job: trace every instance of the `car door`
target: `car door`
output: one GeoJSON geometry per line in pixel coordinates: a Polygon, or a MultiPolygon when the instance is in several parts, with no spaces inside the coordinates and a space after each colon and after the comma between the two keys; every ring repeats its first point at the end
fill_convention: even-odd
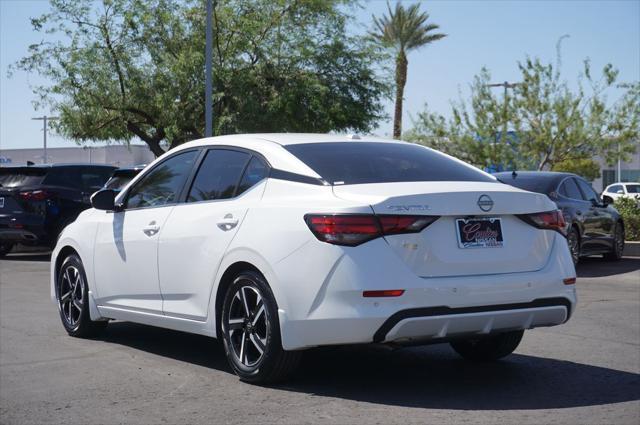
{"type": "Polygon", "coordinates": [[[590,244],[589,249],[598,250],[602,250],[609,249],[612,245],[614,229],[614,225],[613,217],[610,210],[602,201],[590,184],[581,178],[575,178],[582,194],[584,200],[589,203],[589,208],[586,213],[585,222],[585,233],[589,234],[590,244]]]}
{"type": "Polygon", "coordinates": [[[159,269],[160,283],[163,299],[163,310],[165,315],[203,321],[207,318],[211,290],[220,263],[227,248],[240,227],[248,208],[261,198],[265,185],[260,183],[267,176],[268,166],[263,160],[249,152],[227,149],[210,149],[200,165],[184,203],[179,204],[173,209],[160,238],[159,253],[159,269]]]}
{"type": "Polygon", "coordinates": [[[180,197],[200,150],[191,150],[173,155],[156,165],[137,182],[124,196],[124,201],[117,212],[105,212],[98,226],[95,247],[95,278],[97,294],[97,303],[101,306],[162,314],[162,302],[159,285],[157,256],[158,240],[168,216],[180,197]]]}

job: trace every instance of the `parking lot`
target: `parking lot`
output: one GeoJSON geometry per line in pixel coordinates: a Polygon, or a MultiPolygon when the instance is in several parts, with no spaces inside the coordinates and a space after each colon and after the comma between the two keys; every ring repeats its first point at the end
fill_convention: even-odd
{"type": "Polygon", "coordinates": [[[582,423],[640,424],[640,258],[626,258],[617,264],[590,258],[578,267],[579,306],[575,316],[564,326],[528,331],[515,355],[495,364],[473,364],[462,361],[446,345],[396,349],[368,346],[311,350],[306,355],[302,369],[291,382],[269,389],[240,382],[228,368],[221,344],[209,338],[122,322],[112,323],[100,339],[84,340],[68,337],[60,324],[55,305],[49,300],[48,255],[14,253],[0,263],[0,424],[29,423],[371,423],[582,423]]]}

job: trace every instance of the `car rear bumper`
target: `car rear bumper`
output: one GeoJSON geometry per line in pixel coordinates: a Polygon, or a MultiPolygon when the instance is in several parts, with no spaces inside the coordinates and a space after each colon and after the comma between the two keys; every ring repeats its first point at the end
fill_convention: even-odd
{"type": "Polygon", "coordinates": [[[4,229],[0,228],[0,241],[7,242],[13,242],[20,243],[18,242],[34,243],[38,241],[38,236],[34,233],[28,230],[22,229],[4,229]]]}
{"type": "Polygon", "coordinates": [[[558,233],[546,265],[538,271],[467,276],[419,277],[412,273],[399,258],[389,254],[389,248],[384,241],[373,241],[357,248],[336,253],[335,259],[325,271],[320,270],[330,254],[317,251],[331,245],[308,244],[280,263],[276,273],[282,274],[284,291],[274,287],[278,301],[283,347],[290,350],[325,345],[381,342],[385,343],[438,342],[453,338],[478,337],[488,334],[562,324],[568,320],[575,308],[576,298],[575,285],[564,285],[563,279],[575,277],[575,271],[565,239],[558,233]],[[363,290],[403,289],[404,293],[399,297],[379,298],[363,297],[363,290]],[[307,270],[304,276],[286,276],[287,270],[293,269],[292,263],[307,270]]]}

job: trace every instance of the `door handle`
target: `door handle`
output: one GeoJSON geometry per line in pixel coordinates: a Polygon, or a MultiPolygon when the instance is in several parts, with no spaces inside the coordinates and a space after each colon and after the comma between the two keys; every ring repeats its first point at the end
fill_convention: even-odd
{"type": "Polygon", "coordinates": [[[158,233],[159,229],[160,231],[160,226],[157,225],[155,221],[153,221],[143,228],[143,232],[149,237],[153,236],[158,233]]]}
{"type": "Polygon", "coordinates": [[[222,230],[224,231],[228,231],[234,228],[238,225],[239,221],[240,220],[233,218],[232,214],[226,214],[225,217],[217,222],[217,226],[222,230]]]}

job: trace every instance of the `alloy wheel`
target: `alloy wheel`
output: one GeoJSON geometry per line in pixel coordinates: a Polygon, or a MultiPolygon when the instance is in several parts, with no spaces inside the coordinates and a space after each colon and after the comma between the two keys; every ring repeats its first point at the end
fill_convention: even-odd
{"type": "Polygon", "coordinates": [[[65,269],[60,280],[58,290],[59,304],[64,320],[70,328],[75,328],[78,324],[83,309],[84,291],[84,282],[81,274],[78,268],[73,265],[69,265],[65,269]]]}
{"type": "Polygon", "coordinates": [[[579,240],[575,230],[571,230],[568,235],[567,237],[569,245],[570,251],[574,264],[577,264],[579,260],[579,240]]]}
{"type": "Polygon", "coordinates": [[[229,339],[233,354],[237,361],[247,367],[252,367],[258,364],[263,357],[267,344],[267,335],[269,324],[263,298],[256,288],[244,285],[239,287],[233,297],[225,319],[229,335],[229,339]]]}

